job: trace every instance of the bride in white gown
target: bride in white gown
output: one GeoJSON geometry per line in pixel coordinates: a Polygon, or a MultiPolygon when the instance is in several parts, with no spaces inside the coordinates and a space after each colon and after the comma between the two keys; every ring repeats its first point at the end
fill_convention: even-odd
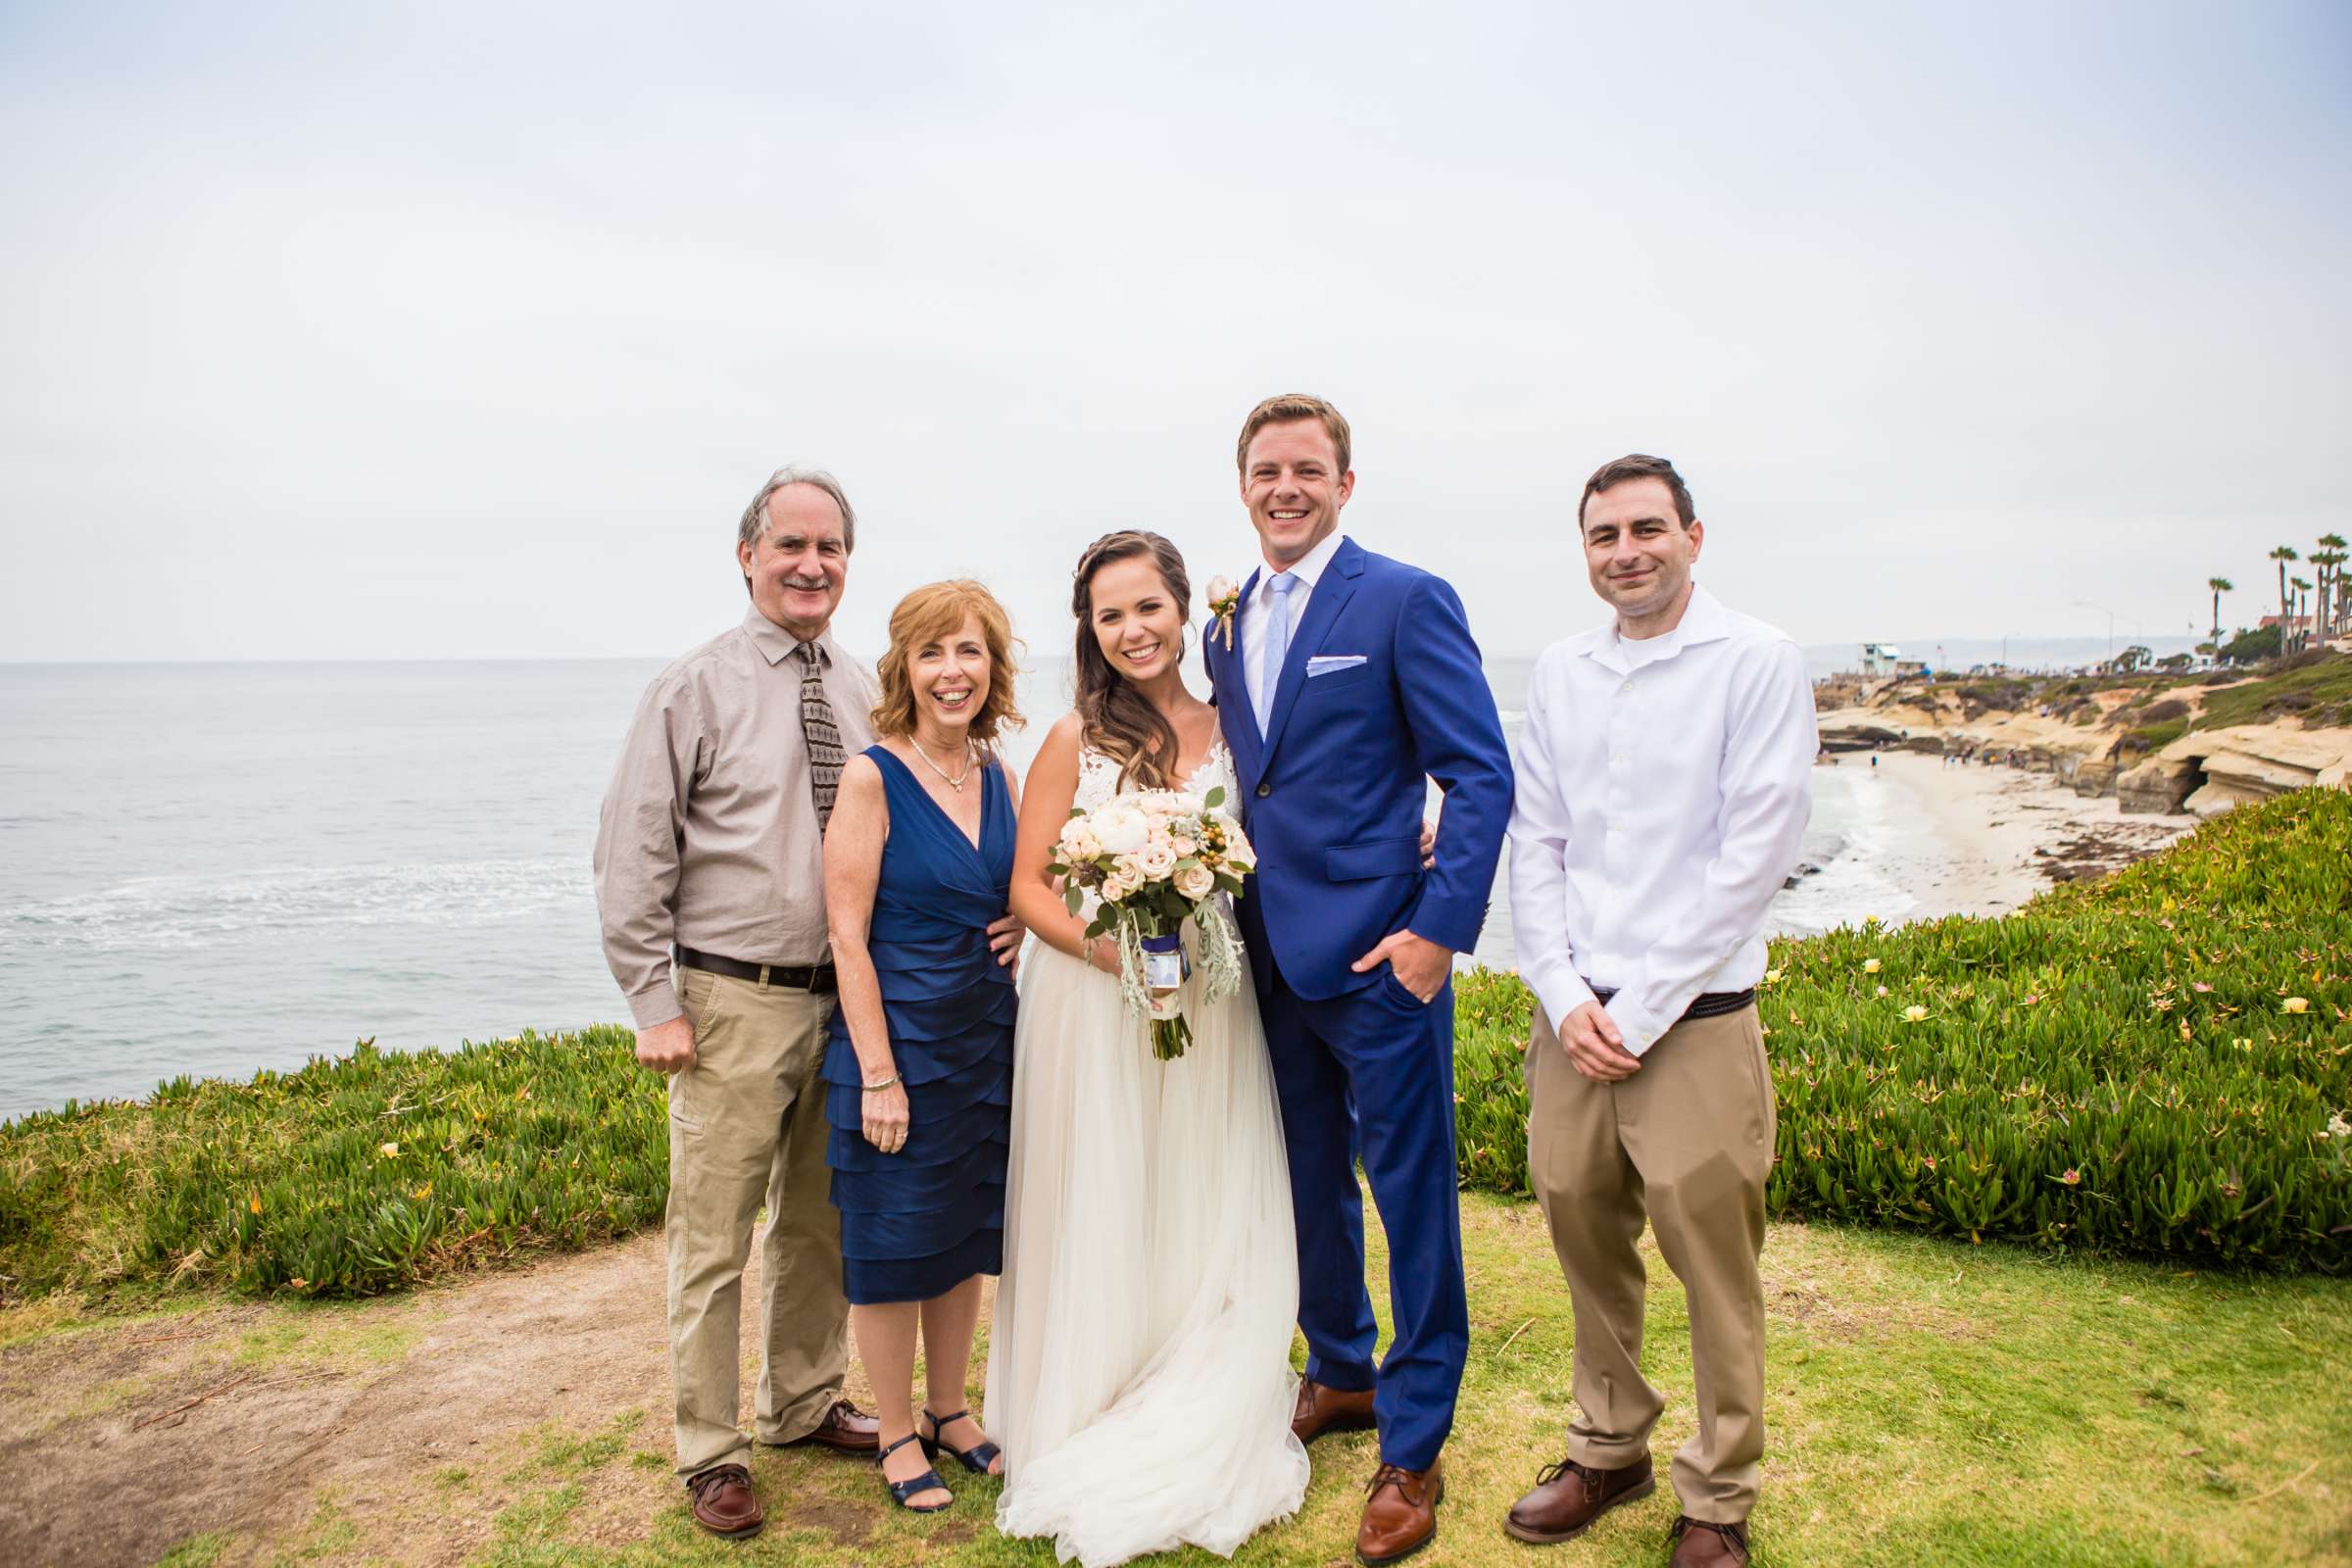
{"type": "Polygon", "coordinates": [[[1306,1454],[1289,1428],[1296,1383],[1288,1359],[1298,1302],[1297,1257],[1283,1140],[1255,997],[1247,981],[1232,1000],[1207,1004],[1199,968],[1184,989],[1194,1041],[1179,1059],[1158,1062],[1122,999],[1108,939],[1082,941],[1093,901],[1074,918],[1043,867],[1071,808],[1094,808],[1124,789],[1236,787],[1212,708],[1184,689],[1179,668],[1190,589],[1180,555],[1159,535],[1122,531],[1091,545],[1077,569],[1078,708],[1052,730],[1027,777],[1013,877],[1012,905],[1039,939],[1022,971],[1002,1277],[991,1330],[984,1424],[1006,1455],[997,1525],[1007,1536],[1054,1538],[1058,1557],[1098,1568],[1188,1544],[1227,1556],[1255,1530],[1297,1510],[1309,1476],[1306,1454]]]}

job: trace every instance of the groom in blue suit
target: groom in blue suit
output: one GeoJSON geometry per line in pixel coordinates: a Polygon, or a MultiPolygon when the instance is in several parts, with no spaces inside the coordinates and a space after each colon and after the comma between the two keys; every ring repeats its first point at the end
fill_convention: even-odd
{"type": "Polygon", "coordinates": [[[1353,484],[1348,421],[1320,398],[1285,394],[1252,409],[1238,443],[1241,488],[1266,563],[1204,640],[1205,658],[1258,865],[1240,905],[1286,1131],[1300,1268],[1300,1322],[1310,1352],[1293,1425],[1303,1442],[1335,1428],[1378,1425],[1381,1458],[1358,1530],[1357,1556],[1374,1566],[1407,1556],[1431,1540],[1443,1485],[1439,1455],[1450,1427],[1469,1342],[1454,1158],[1451,959],[1474,945],[1486,912],[1512,800],[1511,762],[1459,598],[1441,578],[1365,550],[1337,531],[1353,484]],[[1388,1234],[1395,1341],[1375,1371],[1376,1324],[1366,1284],[1358,1154],[1388,1234]],[[1432,866],[1419,851],[1429,778],[1446,794],[1432,866]]]}

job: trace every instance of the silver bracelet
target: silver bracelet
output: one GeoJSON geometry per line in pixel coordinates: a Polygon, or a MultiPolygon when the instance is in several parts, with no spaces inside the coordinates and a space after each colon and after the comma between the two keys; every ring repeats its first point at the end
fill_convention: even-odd
{"type": "Polygon", "coordinates": [[[895,1072],[891,1076],[878,1082],[861,1084],[862,1091],[869,1094],[882,1091],[901,1083],[901,1075],[895,1072]]]}

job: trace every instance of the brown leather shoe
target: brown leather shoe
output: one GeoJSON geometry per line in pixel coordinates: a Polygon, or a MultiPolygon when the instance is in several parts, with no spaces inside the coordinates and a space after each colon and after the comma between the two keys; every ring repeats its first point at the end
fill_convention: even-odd
{"type": "Polygon", "coordinates": [[[1303,1378],[1299,1385],[1291,1425],[1300,1444],[1309,1444],[1326,1431],[1368,1430],[1375,1426],[1373,1391],[1341,1391],[1303,1378]]]}
{"type": "Polygon", "coordinates": [[[691,1477],[686,1484],[691,1495],[692,1514],[697,1524],[716,1536],[733,1540],[758,1534],[763,1525],[763,1510],[753,1489],[749,1470],[741,1464],[721,1464],[691,1477]]]}
{"type": "Polygon", "coordinates": [[[876,1418],[865,1413],[845,1397],[834,1401],[823,1419],[813,1431],[781,1446],[815,1445],[841,1451],[872,1456],[879,1448],[879,1424],[876,1418]]]}
{"type": "Polygon", "coordinates": [[[1744,1524],[1723,1524],[1700,1521],[1683,1515],[1676,1520],[1671,1538],[1674,1545],[1669,1568],[1743,1568],[1749,1559],[1747,1533],[1744,1524]]]}
{"type": "Polygon", "coordinates": [[[1437,1525],[1435,1510],[1445,1492],[1441,1461],[1418,1473],[1383,1462],[1371,1480],[1356,1541],[1356,1557],[1370,1568],[1401,1560],[1434,1541],[1437,1525]]]}
{"type": "Polygon", "coordinates": [[[1606,1471],[1565,1458],[1541,1470],[1535,1487],[1510,1507],[1504,1522],[1507,1534],[1530,1544],[1557,1544],[1579,1536],[1610,1508],[1650,1495],[1654,1491],[1654,1477],[1650,1457],[1645,1454],[1630,1465],[1606,1471]]]}

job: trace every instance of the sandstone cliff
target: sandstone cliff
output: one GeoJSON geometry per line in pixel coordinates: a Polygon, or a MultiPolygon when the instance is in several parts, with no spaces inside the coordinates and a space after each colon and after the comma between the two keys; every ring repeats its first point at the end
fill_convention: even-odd
{"type": "Polygon", "coordinates": [[[1819,721],[1825,746],[1837,750],[1899,747],[1935,753],[1966,753],[2061,777],[2085,796],[2115,795],[2122,811],[2211,814],[2297,788],[2352,788],[2352,705],[2334,706],[2352,662],[2339,659],[2329,663],[2209,686],[2177,680],[2082,677],[1994,681],[1824,683],[1819,721]],[[2229,722],[2242,715],[2259,716],[2259,722],[2229,722]]]}

